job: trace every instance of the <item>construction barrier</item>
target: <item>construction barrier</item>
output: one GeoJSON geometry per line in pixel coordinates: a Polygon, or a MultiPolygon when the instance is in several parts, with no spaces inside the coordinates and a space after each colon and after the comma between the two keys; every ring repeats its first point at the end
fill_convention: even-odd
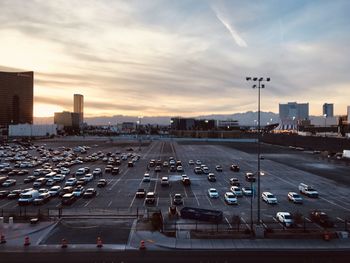
{"type": "Polygon", "coordinates": [[[24,240],[24,246],[29,246],[30,245],[30,241],[29,236],[26,236],[24,240]]]}
{"type": "Polygon", "coordinates": [[[97,247],[99,248],[103,247],[102,241],[100,237],[98,237],[97,240],[97,247]]]}
{"type": "Polygon", "coordinates": [[[67,248],[68,246],[67,240],[63,238],[61,242],[61,248],[67,248]]]}

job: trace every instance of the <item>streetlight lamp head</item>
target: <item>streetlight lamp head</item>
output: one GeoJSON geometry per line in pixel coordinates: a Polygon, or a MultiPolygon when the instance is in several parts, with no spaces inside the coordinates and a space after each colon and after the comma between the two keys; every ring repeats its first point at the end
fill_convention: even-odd
{"type": "Polygon", "coordinates": [[[254,84],[252,87],[253,88],[254,88],[258,87],[254,84]]]}
{"type": "Polygon", "coordinates": [[[261,88],[265,88],[265,85],[263,84],[262,83],[261,88]]]}
{"type": "Polygon", "coordinates": [[[253,80],[253,81],[257,81],[258,78],[254,77],[253,80]]]}
{"type": "Polygon", "coordinates": [[[250,81],[251,79],[251,77],[246,77],[246,81],[250,81]]]}
{"type": "Polygon", "coordinates": [[[263,77],[261,77],[260,76],[259,81],[263,81],[263,77]]]}
{"type": "Polygon", "coordinates": [[[267,76],[266,81],[269,82],[270,80],[269,76],[268,78],[267,76]]]}

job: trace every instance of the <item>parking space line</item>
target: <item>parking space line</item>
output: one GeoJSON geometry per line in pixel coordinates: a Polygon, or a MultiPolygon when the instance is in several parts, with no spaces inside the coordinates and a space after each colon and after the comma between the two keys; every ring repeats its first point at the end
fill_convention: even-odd
{"type": "Polygon", "coordinates": [[[335,218],[342,222],[345,222],[345,220],[339,217],[337,217],[335,218]]]}
{"type": "Polygon", "coordinates": [[[129,170],[128,168],[116,181],[108,190],[109,191],[111,191],[114,187],[126,174],[129,170]]]}
{"type": "Polygon", "coordinates": [[[313,222],[307,217],[305,217],[305,221],[306,220],[309,222],[313,222]]]}
{"type": "Polygon", "coordinates": [[[198,206],[200,206],[200,204],[198,199],[194,191],[193,193],[195,198],[197,202],[198,206]]]}
{"type": "Polygon", "coordinates": [[[186,187],[182,188],[184,189],[184,192],[187,199],[188,197],[188,193],[187,195],[186,187]]]}
{"type": "Polygon", "coordinates": [[[209,202],[211,206],[213,206],[211,201],[210,200],[208,196],[206,196],[206,197],[209,202]]]}
{"type": "Polygon", "coordinates": [[[159,198],[158,196],[157,199],[156,206],[158,206],[159,198]]]}
{"type": "Polygon", "coordinates": [[[14,200],[12,200],[8,202],[1,206],[0,207],[1,208],[5,207],[10,204],[16,201],[14,200]]]}
{"type": "Polygon", "coordinates": [[[84,206],[85,207],[86,207],[91,203],[93,199],[92,199],[88,201],[87,201],[84,206]]]}
{"type": "Polygon", "coordinates": [[[246,227],[250,229],[250,227],[246,221],[243,217],[239,217],[241,218],[241,222],[242,220],[243,222],[246,226],[246,227]]]}
{"type": "Polygon", "coordinates": [[[225,219],[227,223],[228,223],[230,228],[232,228],[232,226],[229,222],[226,216],[225,215],[225,219]]]}
{"type": "Polygon", "coordinates": [[[112,199],[107,206],[108,207],[110,207],[112,203],[112,199]]]}

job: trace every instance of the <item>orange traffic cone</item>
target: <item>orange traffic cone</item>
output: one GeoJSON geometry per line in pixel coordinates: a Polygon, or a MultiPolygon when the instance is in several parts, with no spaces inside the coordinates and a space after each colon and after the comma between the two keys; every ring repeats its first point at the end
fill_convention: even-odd
{"type": "Polygon", "coordinates": [[[6,243],[6,240],[4,235],[2,233],[0,239],[0,244],[2,244],[6,243]]]}
{"type": "Polygon", "coordinates": [[[67,248],[68,246],[67,240],[63,238],[61,242],[61,248],[67,248]]]}
{"type": "Polygon", "coordinates": [[[103,247],[102,241],[100,237],[98,237],[97,240],[97,247],[99,248],[103,247]]]}
{"type": "Polygon", "coordinates": [[[146,249],[145,244],[146,243],[142,240],[141,240],[139,249],[141,250],[145,250],[146,249]]]}
{"type": "Polygon", "coordinates": [[[30,241],[29,236],[26,236],[24,242],[24,246],[29,246],[30,245],[30,241]]]}

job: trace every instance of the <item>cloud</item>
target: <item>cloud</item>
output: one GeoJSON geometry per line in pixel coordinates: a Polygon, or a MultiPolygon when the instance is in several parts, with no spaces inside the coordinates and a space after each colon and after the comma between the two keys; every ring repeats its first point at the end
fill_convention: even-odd
{"type": "Polygon", "coordinates": [[[237,45],[240,47],[247,47],[247,44],[245,40],[239,35],[237,31],[233,26],[218,10],[214,9],[213,10],[214,12],[219,21],[222,23],[229,32],[237,45]]]}

